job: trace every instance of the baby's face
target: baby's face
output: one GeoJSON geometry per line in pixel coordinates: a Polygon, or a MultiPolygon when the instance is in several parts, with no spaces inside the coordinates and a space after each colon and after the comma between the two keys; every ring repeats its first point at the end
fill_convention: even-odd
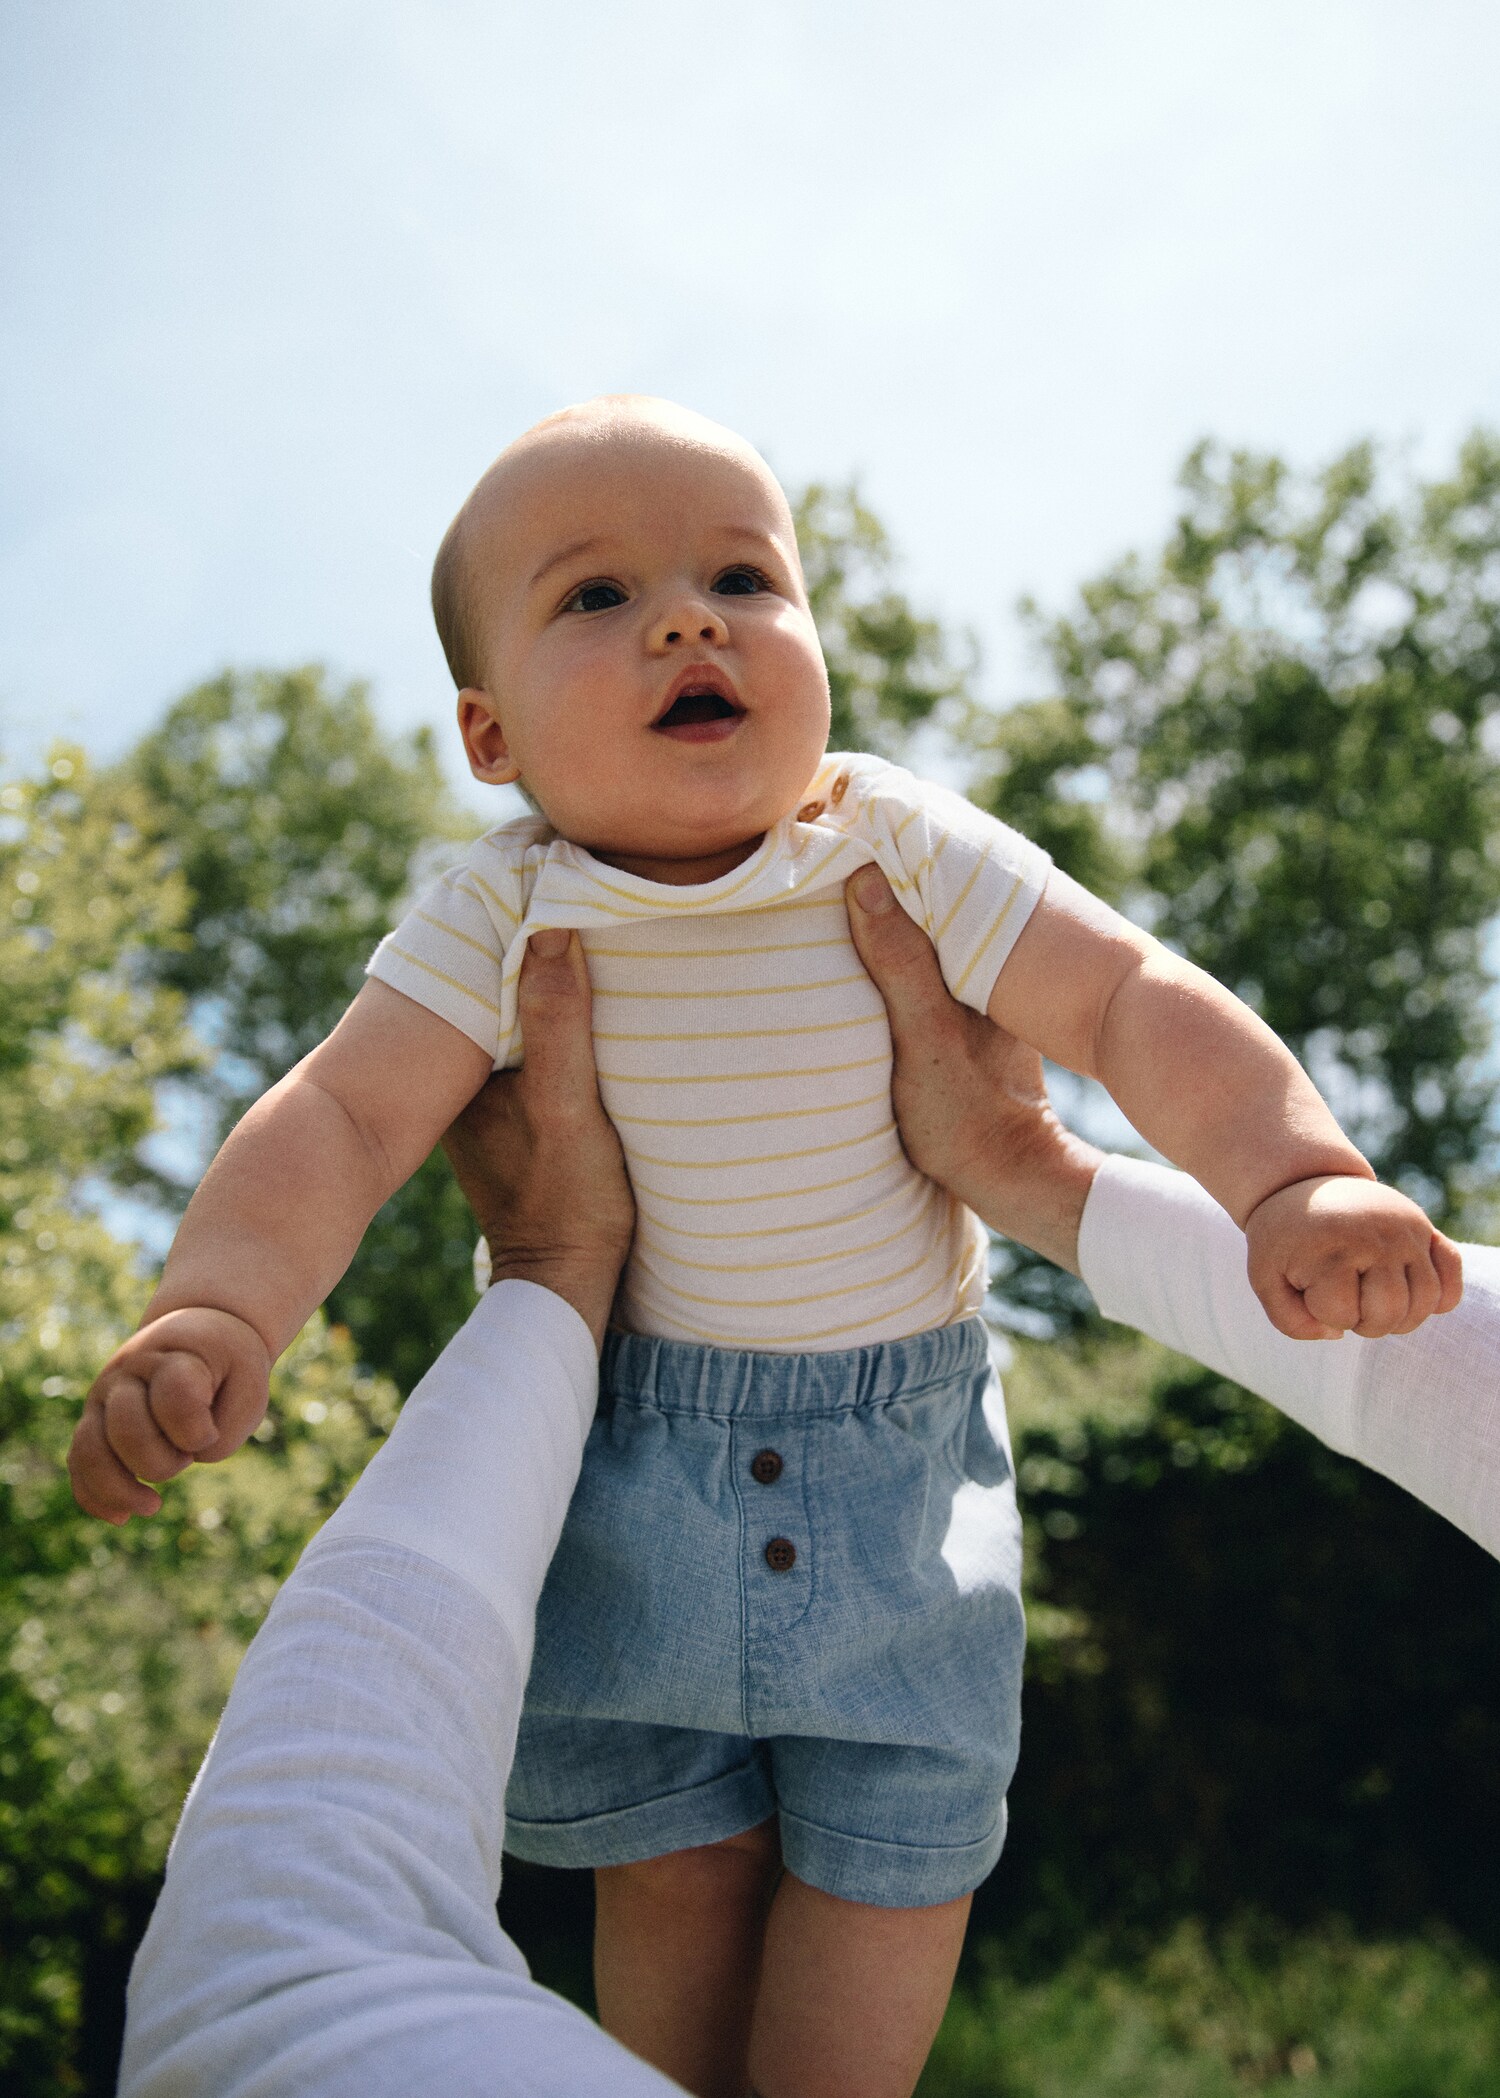
{"type": "Polygon", "coordinates": [[[470,556],[475,624],[485,684],[460,693],[459,713],[472,768],[481,779],[522,781],[559,834],[649,879],[681,883],[711,879],[743,859],[773,822],[797,807],[824,751],[830,721],[827,679],[784,496],[755,456],[641,422],[583,436],[561,429],[507,457],[481,487],[470,556]]]}

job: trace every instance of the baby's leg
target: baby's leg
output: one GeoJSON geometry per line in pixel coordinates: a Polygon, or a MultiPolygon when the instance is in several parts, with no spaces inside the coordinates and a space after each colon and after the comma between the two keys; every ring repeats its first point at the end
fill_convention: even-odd
{"type": "Polygon", "coordinates": [[[781,1863],[776,1823],[772,1819],[738,1836],[635,1863],[596,1870],[595,1980],[599,2017],[606,2030],[699,2098],[746,2098],[748,2045],[768,1911],[781,1863]]]}
{"type": "Polygon", "coordinates": [[[760,1983],[750,2039],[750,2079],[757,2098],[910,2098],[949,2001],[972,1896],[925,1908],[894,1909],[843,1900],[817,1890],[787,1871],[777,1889],[766,1928],[760,1983]]]}

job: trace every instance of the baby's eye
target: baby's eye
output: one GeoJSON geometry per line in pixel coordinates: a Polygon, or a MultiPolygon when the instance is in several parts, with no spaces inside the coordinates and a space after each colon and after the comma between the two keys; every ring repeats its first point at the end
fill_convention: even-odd
{"type": "Polygon", "coordinates": [[[758,594],[768,587],[765,577],[749,566],[736,566],[726,571],[711,585],[715,594],[736,595],[758,594]]]}
{"type": "Polygon", "coordinates": [[[618,585],[607,581],[593,581],[580,586],[565,602],[563,609],[593,612],[612,608],[625,602],[625,594],[618,585]]]}

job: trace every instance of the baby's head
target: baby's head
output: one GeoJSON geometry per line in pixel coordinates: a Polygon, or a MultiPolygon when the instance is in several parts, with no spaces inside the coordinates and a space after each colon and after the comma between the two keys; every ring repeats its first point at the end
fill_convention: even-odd
{"type": "Polygon", "coordinates": [[[755,450],[723,427],[662,400],[605,396],[545,419],[510,446],[481,479],[445,535],[433,573],[433,604],[442,644],[459,690],[459,719],[472,772],[491,783],[521,782],[559,833],[611,861],[657,881],[703,881],[735,864],[776,820],[798,807],[825,747],[829,718],[827,677],[805,588],[786,495],[755,450]]]}

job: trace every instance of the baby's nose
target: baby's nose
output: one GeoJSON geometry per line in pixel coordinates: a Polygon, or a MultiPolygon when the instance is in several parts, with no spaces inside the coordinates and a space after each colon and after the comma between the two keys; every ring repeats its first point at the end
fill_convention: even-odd
{"type": "Polygon", "coordinates": [[[722,645],[727,639],[727,627],[721,615],[709,605],[689,606],[679,605],[664,613],[655,624],[653,639],[657,647],[676,647],[696,641],[722,645]]]}

